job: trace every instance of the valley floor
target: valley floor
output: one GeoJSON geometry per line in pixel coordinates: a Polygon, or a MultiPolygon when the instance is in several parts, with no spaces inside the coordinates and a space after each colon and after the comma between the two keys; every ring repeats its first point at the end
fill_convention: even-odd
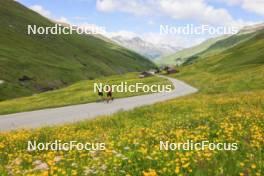
{"type": "Polygon", "coordinates": [[[63,124],[68,123],[75,122],[86,119],[90,119],[100,115],[109,115],[116,112],[123,110],[129,110],[143,105],[147,105],[166,100],[193,93],[198,90],[188,85],[181,81],[171,78],[163,76],[158,76],[167,79],[173,84],[174,88],[171,92],[157,93],[126,98],[116,99],[108,104],[105,102],[101,102],[70,106],[58,108],[41,110],[37,111],[19,113],[15,114],[5,115],[0,115],[0,131],[10,130],[24,128],[33,128],[46,126],[51,125],[63,124]]]}
{"type": "MultiPolygon", "coordinates": [[[[129,73],[121,75],[117,75],[100,78],[93,80],[86,80],[78,82],[65,88],[60,89],[43,93],[37,94],[31,96],[13,99],[4,101],[0,101],[0,115],[7,114],[22,112],[44,109],[51,108],[61,107],[79,104],[83,104],[100,101],[101,99],[98,94],[94,92],[94,83],[99,83],[112,85],[119,84],[122,82],[131,85],[138,83],[142,83],[150,86],[154,84],[159,85],[171,85],[170,81],[164,78],[158,77],[153,76],[144,78],[139,78],[139,72],[135,72],[133,73],[129,73]]],[[[114,98],[119,98],[128,97],[146,94],[151,92],[144,92],[141,90],[138,92],[116,92],[113,94],[114,98]]]]}
{"type": "Polygon", "coordinates": [[[264,162],[263,157],[264,101],[263,80],[261,69],[256,75],[254,70],[237,74],[222,75],[221,77],[216,77],[212,73],[195,71],[188,68],[173,76],[178,77],[196,86],[200,89],[198,93],[171,100],[137,108],[129,111],[119,112],[110,116],[102,116],[93,120],[84,121],[73,124],[29,130],[20,130],[0,133],[0,174],[5,175],[88,175],[127,176],[131,175],[156,176],[184,175],[197,176],[225,175],[230,176],[236,175],[243,176],[252,175],[259,176],[263,175],[264,162]],[[27,142],[34,139],[39,143],[46,143],[58,140],[65,142],[73,141],[84,142],[104,142],[107,150],[99,151],[74,150],[70,151],[27,151],[27,142]],[[160,141],[167,141],[171,143],[183,143],[189,140],[195,142],[208,141],[215,143],[237,143],[238,150],[211,150],[207,147],[203,150],[160,150],[160,141]],[[244,80],[249,76],[251,77],[246,84],[244,80]]]}
{"type": "Polygon", "coordinates": [[[138,108],[132,111],[118,113],[112,116],[105,116],[90,121],[50,128],[43,128],[32,130],[22,130],[11,132],[0,132],[0,174],[5,175],[84,175],[137,175],[152,176],[161,175],[165,176],[172,175],[240,175],[254,175],[259,176],[263,175],[263,132],[264,112],[263,91],[253,91],[252,92],[226,93],[212,95],[196,94],[177,99],[138,108]],[[27,143],[30,139],[42,143],[58,140],[65,142],[69,141],[90,142],[104,142],[107,150],[101,151],[87,151],[83,150],[61,151],[26,151],[27,143]],[[216,143],[226,142],[238,144],[238,150],[234,151],[208,150],[192,150],[160,151],[160,141],[179,142],[184,142],[188,140],[195,142],[206,140],[216,143]]]}

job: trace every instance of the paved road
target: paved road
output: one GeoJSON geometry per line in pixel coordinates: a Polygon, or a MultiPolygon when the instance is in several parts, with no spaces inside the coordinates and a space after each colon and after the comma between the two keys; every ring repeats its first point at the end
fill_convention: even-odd
{"type": "Polygon", "coordinates": [[[116,99],[111,103],[107,104],[102,102],[99,102],[77,105],[63,107],[26,112],[19,113],[6,115],[0,115],[0,131],[6,131],[23,128],[34,128],[75,122],[86,119],[91,119],[97,116],[102,115],[109,115],[113,113],[117,112],[121,110],[128,110],[144,105],[148,105],[182,96],[193,93],[197,91],[197,89],[190,86],[183,82],[169,77],[164,77],[171,81],[175,88],[172,92],[157,93],[146,95],[124,98],[116,99]]]}

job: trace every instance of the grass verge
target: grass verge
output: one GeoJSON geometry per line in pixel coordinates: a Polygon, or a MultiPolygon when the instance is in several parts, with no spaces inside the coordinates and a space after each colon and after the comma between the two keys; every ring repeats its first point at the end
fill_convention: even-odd
{"type": "MultiPolygon", "coordinates": [[[[8,100],[0,102],[0,114],[6,114],[11,113],[28,111],[41,109],[58,107],[70,105],[86,103],[93,102],[101,100],[97,93],[94,92],[94,83],[100,83],[112,85],[117,84],[117,85],[123,82],[127,82],[128,85],[132,85],[138,83],[143,83],[147,85],[151,85],[155,84],[160,85],[173,85],[169,80],[163,78],[152,76],[154,77],[140,78],[138,76],[139,73],[128,73],[128,74],[105,77],[100,79],[98,79],[78,82],[68,87],[61,89],[44,93],[38,94],[32,96],[8,100]]],[[[133,96],[141,95],[146,93],[141,90],[138,92],[127,92],[121,93],[117,92],[117,93],[113,92],[114,98],[119,98],[133,96]]]]}

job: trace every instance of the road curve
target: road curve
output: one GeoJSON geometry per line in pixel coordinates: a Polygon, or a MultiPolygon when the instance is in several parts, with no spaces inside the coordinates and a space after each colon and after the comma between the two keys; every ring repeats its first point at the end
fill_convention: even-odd
{"type": "Polygon", "coordinates": [[[169,79],[173,84],[175,88],[173,91],[169,92],[160,93],[156,93],[145,95],[124,98],[116,99],[112,102],[108,104],[101,102],[97,102],[85,104],[68,106],[64,107],[39,110],[29,112],[25,112],[6,115],[0,115],[0,131],[7,131],[19,129],[24,128],[36,128],[45,126],[49,126],[75,122],[87,119],[91,119],[97,116],[102,115],[108,115],[112,114],[121,110],[130,110],[136,107],[144,105],[148,105],[182,96],[197,92],[197,89],[190,86],[183,82],[173,78],[163,76],[159,76],[169,79]]]}

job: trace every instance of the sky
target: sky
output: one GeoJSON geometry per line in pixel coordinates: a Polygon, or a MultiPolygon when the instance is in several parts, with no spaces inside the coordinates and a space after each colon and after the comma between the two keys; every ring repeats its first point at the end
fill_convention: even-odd
{"type": "Polygon", "coordinates": [[[168,44],[179,47],[189,47],[199,43],[209,38],[223,34],[211,34],[207,32],[199,34],[191,34],[175,33],[171,32],[167,34],[161,34],[161,26],[168,26],[169,29],[177,27],[185,27],[188,25],[192,25],[196,27],[207,25],[211,27],[223,27],[226,29],[234,28],[238,30],[245,26],[264,22],[264,0],[19,0],[17,1],[48,18],[59,21],[82,26],[90,24],[105,28],[106,32],[106,36],[110,37],[120,35],[124,37],[129,38],[138,36],[149,42],[157,44],[168,44]]]}

